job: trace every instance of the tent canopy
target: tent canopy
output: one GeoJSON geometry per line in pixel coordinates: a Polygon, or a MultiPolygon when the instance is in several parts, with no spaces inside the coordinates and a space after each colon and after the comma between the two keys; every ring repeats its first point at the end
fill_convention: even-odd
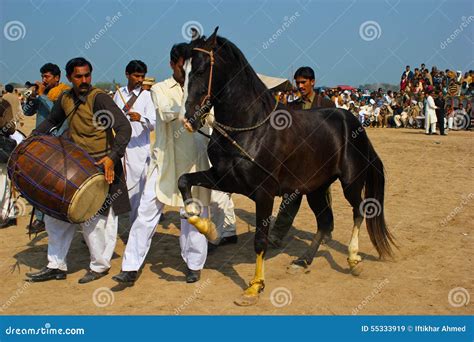
{"type": "Polygon", "coordinates": [[[275,91],[282,91],[291,90],[292,86],[291,82],[287,79],[283,78],[272,77],[257,73],[258,76],[268,89],[275,91]]]}

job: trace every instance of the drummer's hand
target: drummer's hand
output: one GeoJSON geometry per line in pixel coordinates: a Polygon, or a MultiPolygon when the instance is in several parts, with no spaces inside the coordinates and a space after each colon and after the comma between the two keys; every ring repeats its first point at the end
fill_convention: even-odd
{"type": "Polygon", "coordinates": [[[113,160],[109,157],[106,156],[94,164],[98,166],[103,165],[105,173],[105,178],[106,180],[110,185],[113,181],[115,176],[114,171],[114,164],[113,160]]]}
{"type": "Polygon", "coordinates": [[[141,115],[139,113],[135,112],[128,112],[127,114],[129,115],[130,119],[130,121],[140,121],[141,117],[141,115]]]}
{"type": "Polygon", "coordinates": [[[37,86],[38,87],[36,92],[38,96],[40,96],[44,94],[46,88],[44,84],[42,82],[36,81],[38,82],[35,82],[37,86]]]}

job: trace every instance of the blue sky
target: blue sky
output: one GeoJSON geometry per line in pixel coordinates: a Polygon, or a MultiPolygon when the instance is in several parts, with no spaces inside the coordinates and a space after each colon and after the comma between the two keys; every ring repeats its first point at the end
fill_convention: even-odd
{"type": "Polygon", "coordinates": [[[438,1],[373,0],[339,1],[302,0],[296,1],[228,1],[216,0],[174,1],[128,0],[65,1],[53,0],[0,0],[0,23],[2,31],[0,38],[0,83],[32,81],[39,79],[39,68],[46,62],[57,63],[62,69],[70,58],[81,56],[88,58],[94,65],[93,82],[116,80],[123,83],[125,65],[132,59],[142,59],[149,67],[149,75],[161,80],[170,76],[169,51],[172,44],[184,41],[183,28],[191,24],[202,28],[205,34],[210,34],[215,26],[220,26],[219,33],[232,41],[242,50],[257,72],[278,77],[291,77],[298,66],[307,65],[316,69],[317,85],[358,84],[381,82],[397,83],[406,64],[418,66],[424,61],[428,66],[435,65],[442,69],[468,70],[474,68],[474,1],[462,0],[438,1]]]}

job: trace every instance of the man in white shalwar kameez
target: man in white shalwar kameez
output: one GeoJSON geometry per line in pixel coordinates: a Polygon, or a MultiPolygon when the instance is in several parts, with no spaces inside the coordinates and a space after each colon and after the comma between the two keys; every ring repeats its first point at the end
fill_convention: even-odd
{"type": "Polygon", "coordinates": [[[141,86],[147,71],[147,67],[144,62],[137,60],[132,60],[127,66],[125,71],[128,82],[127,86],[122,87],[118,89],[114,96],[114,102],[119,106],[129,119],[132,130],[131,138],[126,150],[124,158],[127,185],[131,205],[130,220],[130,225],[134,222],[137,216],[138,208],[145,184],[147,173],[151,158],[150,141],[150,133],[154,128],[156,120],[155,108],[152,101],[150,91],[142,90],[141,86]]]}
{"type": "MultiPolygon", "coordinates": [[[[186,131],[179,116],[183,104],[184,94],[183,89],[185,76],[183,68],[185,53],[187,47],[185,43],[174,45],[170,53],[171,57],[170,65],[173,71],[173,76],[154,85],[151,89],[152,98],[156,111],[156,139],[144,190],[138,210],[138,215],[131,228],[126,248],[123,257],[122,272],[112,278],[121,283],[134,283],[141,267],[150,248],[155,229],[165,205],[180,207],[182,215],[184,204],[177,185],[181,174],[206,170],[210,167],[206,150],[207,142],[205,137],[197,134],[192,134],[186,131]]],[[[207,256],[207,238],[185,219],[181,218],[180,244],[182,257],[187,265],[186,282],[191,283],[198,281],[207,256]]],[[[193,199],[197,200],[202,207],[201,217],[208,217],[208,208],[211,193],[209,189],[195,186],[192,192],[193,199]]]]}
{"type": "Polygon", "coordinates": [[[428,97],[427,96],[427,101],[425,109],[425,134],[436,134],[436,125],[437,121],[436,110],[438,108],[435,104],[434,100],[432,96],[432,92],[430,89],[427,93],[428,97]]]}

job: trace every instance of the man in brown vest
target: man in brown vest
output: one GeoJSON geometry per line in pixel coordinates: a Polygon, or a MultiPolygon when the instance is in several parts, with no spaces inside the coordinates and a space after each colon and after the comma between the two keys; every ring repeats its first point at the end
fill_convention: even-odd
{"type": "MultiPolygon", "coordinates": [[[[296,101],[287,103],[289,108],[296,110],[302,110],[320,108],[335,108],[334,102],[315,93],[314,89],[315,83],[315,75],[313,69],[309,67],[301,67],[294,73],[294,78],[299,91],[302,97],[296,101]]],[[[281,203],[277,217],[268,237],[269,241],[276,247],[281,247],[283,239],[290,229],[301,204],[302,198],[302,194],[297,191],[294,193],[284,195],[284,201],[281,203]]],[[[326,201],[329,207],[331,204],[331,193],[329,187],[326,196],[326,201]]],[[[307,114],[312,116],[312,113],[307,114]]]]}
{"type": "MultiPolygon", "coordinates": [[[[109,195],[103,206],[93,218],[80,225],[83,231],[84,238],[89,248],[91,260],[89,269],[84,277],[80,278],[78,283],[86,283],[100,278],[107,274],[110,267],[110,262],[115,247],[119,215],[130,211],[130,204],[121,161],[131,136],[131,125],[120,109],[104,91],[91,86],[92,64],[80,56],[69,61],[66,66],[67,79],[74,85],[72,89],[63,93],[54,105],[48,117],[32,134],[46,134],[54,127],[59,127],[66,119],[68,124],[70,137],[74,143],[85,150],[97,161],[96,165],[103,167],[106,180],[110,184],[109,195]]],[[[76,229],[79,225],[61,221],[45,215],[46,230],[49,238],[48,247],[48,265],[38,272],[25,274],[34,282],[55,279],[65,279],[67,271],[66,257],[76,229]]]]}

